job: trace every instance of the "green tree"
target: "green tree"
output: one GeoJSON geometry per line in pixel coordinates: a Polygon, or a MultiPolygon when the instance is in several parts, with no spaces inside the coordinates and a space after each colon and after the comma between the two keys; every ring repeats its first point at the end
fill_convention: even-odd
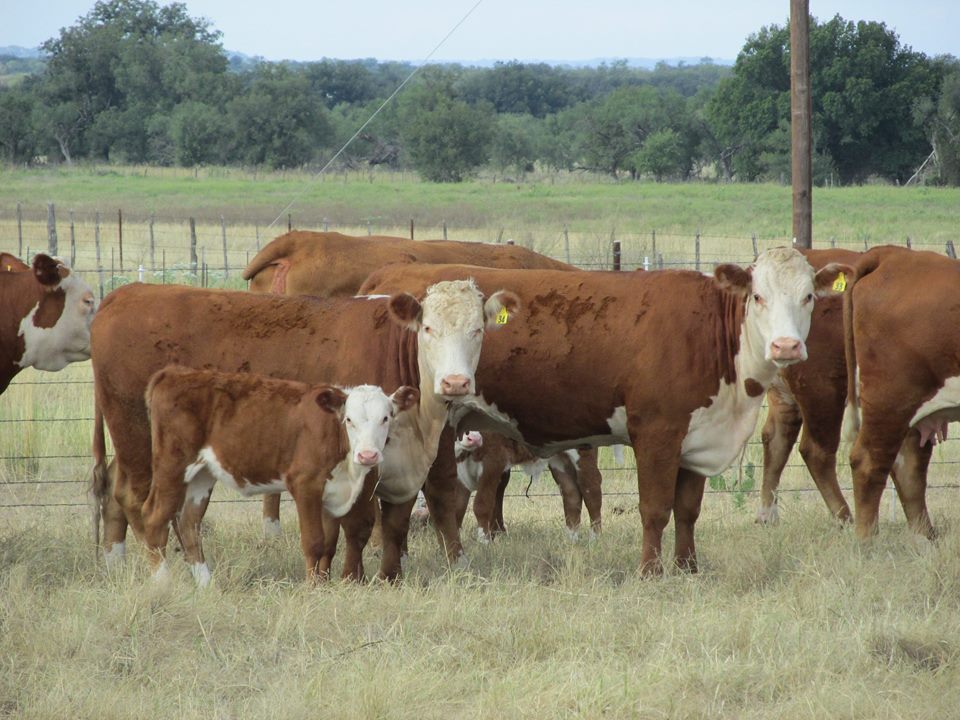
{"type": "Polygon", "coordinates": [[[34,152],[33,131],[31,123],[34,101],[32,94],[20,86],[8,89],[0,88],[0,156],[12,163],[30,160],[34,152]]]}
{"type": "Polygon", "coordinates": [[[488,147],[493,134],[494,120],[493,108],[486,104],[470,105],[458,97],[454,88],[453,75],[447,71],[433,71],[422,76],[421,81],[411,88],[401,100],[400,115],[403,123],[402,138],[416,169],[425,179],[436,182],[459,182],[488,160],[488,147]]]}
{"type": "Polygon", "coordinates": [[[656,181],[661,182],[665,176],[679,177],[684,174],[686,160],[688,156],[685,152],[681,135],[671,128],[665,128],[650,134],[637,154],[635,165],[640,172],[644,172],[654,175],[656,181]]]}
{"type": "Polygon", "coordinates": [[[538,150],[541,122],[530,115],[505,114],[497,116],[491,147],[491,160],[501,173],[511,169],[520,174],[531,171],[538,154],[538,150]]]}
{"type": "MultiPolygon", "coordinates": [[[[927,57],[900,44],[898,36],[881,22],[848,22],[837,16],[825,23],[811,19],[810,50],[814,146],[823,166],[835,168],[842,183],[860,182],[873,173],[897,181],[904,181],[929,151],[928,129],[914,120],[917,103],[938,92],[939,75],[927,57]]],[[[733,76],[721,82],[708,110],[723,175],[748,179],[779,174],[789,158],[781,137],[790,120],[789,27],[771,26],[750,37],[736,60],[733,76]]]]}
{"type": "Polygon", "coordinates": [[[108,158],[113,154],[130,161],[151,160],[150,149],[155,146],[148,128],[153,114],[168,111],[178,104],[190,99],[216,104],[222,101],[227,62],[219,42],[219,33],[209,29],[207,21],[188,17],[185,4],[175,3],[162,7],[151,0],[106,0],[96,3],[93,9],[75,24],[41,46],[50,55],[38,92],[43,114],[51,116],[37,128],[57,143],[66,160],[78,153],[108,158]]]}
{"type": "Polygon", "coordinates": [[[309,83],[302,73],[296,73],[282,64],[264,64],[255,69],[248,90],[232,100],[228,106],[228,112],[233,128],[232,136],[236,147],[236,158],[245,163],[275,167],[294,167],[311,162],[319,157],[323,148],[333,138],[333,130],[320,97],[309,91],[309,83]]]}

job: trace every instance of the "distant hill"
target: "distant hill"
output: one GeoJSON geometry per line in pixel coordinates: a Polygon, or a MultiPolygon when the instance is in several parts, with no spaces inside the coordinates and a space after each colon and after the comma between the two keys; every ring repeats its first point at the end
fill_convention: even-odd
{"type": "Polygon", "coordinates": [[[4,56],[22,59],[38,59],[43,58],[43,52],[38,48],[28,48],[20,46],[0,46],[0,57],[4,56]]]}

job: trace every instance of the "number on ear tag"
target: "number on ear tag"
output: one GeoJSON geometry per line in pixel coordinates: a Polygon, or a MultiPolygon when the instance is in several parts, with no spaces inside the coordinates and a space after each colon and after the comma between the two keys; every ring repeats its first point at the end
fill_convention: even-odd
{"type": "Polygon", "coordinates": [[[506,307],[502,307],[499,311],[496,316],[496,325],[506,325],[509,319],[509,314],[506,307]]]}
{"type": "Polygon", "coordinates": [[[844,292],[846,285],[846,281],[844,272],[839,272],[832,286],[833,291],[839,293],[844,292]]]}

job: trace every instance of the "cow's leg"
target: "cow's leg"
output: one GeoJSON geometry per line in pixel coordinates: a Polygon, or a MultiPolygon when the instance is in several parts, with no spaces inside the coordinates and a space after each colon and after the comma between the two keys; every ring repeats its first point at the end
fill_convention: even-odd
{"type": "Polygon", "coordinates": [[[316,566],[316,578],[325,580],[329,578],[330,570],[337,547],[341,527],[340,518],[335,517],[324,510],[322,520],[322,528],[324,537],[322,554],[316,566]]]}
{"type": "Polygon", "coordinates": [[[471,492],[458,481],[455,484],[455,494],[454,499],[457,527],[462,528],[463,523],[470,500],[471,492]]]}
{"type": "Polygon", "coordinates": [[[415,497],[408,501],[396,504],[381,499],[381,504],[383,535],[383,553],[381,559],[381,566],[378,577],[391,581],[398,580],[402,573],[402,549],[409,530],[410,514],[416,501],[415,497]]]}
{"type": "Polygon", "coordinates": [[[674,504],[681,446],[683,434],[675,431],[676,426],[686,429],[686,423],[682,421],[643,425],[637,418],[628,416],[628,429],[636,458],[639,502],[639,510],[643,528],[640,573],[647,576],[662,574],[661,550],[663,530],[669,521],[674,504]]]}
{"type": "Polygon", "coordinates": [[[503,508],[505,492],[510,480],[511,474],[510,469],[506,469],[501,475],[496,494],[495,507],[492,525],[492,530],[494,534],[505,533],[506,529],[503,513],[503,508]]]}
{"type": "Polygon", "coordinates": [[[567,532],[572,540],[577,537],[581,520],[582,496],[576,478],[577,471],[569,457],[566,453],[560,453],[549,460],[548,467],[555,481],[560,489],[567,532]]]}
{"type": "MultiPolygon", "coordinates": [[[[363,550],[369,541],[374,528],[379,501],[372,495],[378,473],[370,472],[360,496],[349,512],[340,519],[339,524],[344,530],[345,550],[342,578],[362,582],[366,579],[363,563],[363,550]]],[[[334,556],[331,550],[330,557],[334,556]]]]}
{"type": "Polygon", "coordinates": [[[853,476],[853,484],[855,508],[855,528],[859,538],[866,539],[876,533],[881,499],[888,475],[892,469],[903,435],[895,436],[895,440],[883,438],[863,441],[876,433],[869,432],[866,409],[864,408],[864,420],[857,438],[851,450],[850,459],[853,476]]]}
{"type": "Polygon", "coordinates": [[[782,474],[800,430],[802,421],[797,405],[774,385],[767,393],[769,409],[767,418],[762,431],[763,457],[763,477],[761,491],[761,500],[757,515],[757,523],[775,524],[779,521],[776,494],[782,474]]]}
{"type": "Polygon", "coordinates": [[[262,513],[263,533],[265,538],[270,538],[279,537],[281,533],[280,515],[281,495],[280,493],[264,495],[262,502],[262,513]]]}
{"type": "Polygon", "coordinates": [[[832,448],[817,440],[816,434],[809,425],[805,425],[802,434],[800,444],[800,453],[816,484],[831,514],[843,523],[851,520],[851,512],[837,481],[836,466],[836,445],[832,448]]]}
{"type": "Polygon", "coordinates": [[[464,488],[457,478],[454,448],[455,432],[447,425],[440,436],[437,456],[428,474],[423,490],[432,521],[439,541],[446,554],[449,563],[453,564],[459,561],[463,555],[463,548],[460,540],[457,513],[461,496],[457,488],[464,488]]]}
{"type": "Polygon", "coordinates": [[[675,548],[676,563],[679,568],[694,572],[698,571],[694,537],[695,525],[699,516],[704,492],[705,477],[688,470],[681,468],[677,475],[674,506],[674,516],[676,541],[675,548]]]}
{"type": "Polygon", "coordinates": [[[201,524],[210,500],[215,478],[205,468],[198,471],[187,485],[181,509],[174,519],[174,528],[183,548],[184,558],[189,565],[195,581],[199,587],[207,587],[212,577],[203,552],[201,534],[201,524]]]}
{"type": "Polygon", "coordinates": [[[102,544],[105,563],[109,566],[114,563],[122,560],[125,554],[125,541],[128,524],[122,507],[115,495],[115,490],[118,480],[120,469],[116,459],[113,459],[107,469],[107,474],[109,486],[106,491],[106,499],[102,508],[103,539],[102,544]]]}
{"type": "Polygon", "coordinates": [[[373,509],[374,523],[373,528],[369,542],[370,548],[377,549],[382,548],[383,544],[383,534],[381,510],[379,499],[373,498],[373,509]]]}
{"type": "Polygon", "coordinates": [[[478,482],[473,504],[473,511],[477,521],[478,539],[482,542],[488,542],[493,539],[498,489],[502,479],[502,464],[490,462],[484,465],[478,482]]]}
{"type": "Polygon", "coordinates": [[[121,465],[118,469],[114,491],[114,498],[122,510],[128,524],[138,539],[143,541],[144,533],[142,514],[142,507],[149,491],[151,480],[151,473],[148,465],[145,471],[138,468],[125,467],[121,465]]]}
{"type": "Polygon", "coordinates": [[[144,525],[144,540],[149,552],[149,561],[155,577],[159,579],[167,574],[166,559],[166,549],[171,523],[183,507],[187,494],[188,487],[184,482],[184,468],[182,464],[161,461],[157,465],[153,478],[153,483],[142,510],[144,525]]]}
{"type": "Polygon", "coordinates": [[[577,474],[577,479],[580,492],[590,518],[592,534],[600,534],[602,527],[601,513],[602,509],[602,476],[598,466],[598,452],[595,448],[590,450],[580,451],[577,474]]]}
{"type": "Polygon", "coordinates": [[[932,540],[936,535],[925,501],[925,494],[927,483],[927,472],[933,449],[931,444],[920,446],[920,433],[915,429],[911,429],[904,440],[894,465],[892,477],[909,526],[912,530],[932,540]]]}
{"type": "Polygon", "coordinates": [[[297,511],[300,533],[301,548],[304,556],[306,581],[315,583],[327,577],[329,568],[327,560],[327,538],[325,531],[323,497],[324,483],[312,482],[312,478],[297,476],[287,479],[287,485],[294,499],[297,511]]]}

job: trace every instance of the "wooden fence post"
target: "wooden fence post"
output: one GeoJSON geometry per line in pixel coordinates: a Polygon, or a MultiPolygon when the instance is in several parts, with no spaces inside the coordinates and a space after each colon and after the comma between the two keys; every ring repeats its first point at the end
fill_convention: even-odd
{"type": "Polygon", "coordinates": [[[115,266],[115,249],[111,245],[111,255],[110,276],[109,280],[111,292],[115,287],[115,275],[116,271],[115,266]]]}
{"type": "Polygon", "coordinates": [[[912,244],[910,236],[906,236],[906,246],[908,249],[912,249],[912,244]]]}
{"type": "Polygon", "coordinates": [[[221,227],[222,243],[224,266],[224,278],[229,278],[228,252],[227,251],[227,236],[224,216],[221,213],[220,217],[221,227]]]}
{"type": "Polygon", "coordinates": [[[190,270],[193,275],[197,275],[198,265],[196,246],[196,237],[195,218],[191,217],[189,218],[190,236],[190,270]]]}
{"type": "Polygon", "coordinates": [[[18,234],[18,257],[22,260],[29,260],[23,256],[23,242],[22,219],[22,210],[21,203],[17,201],[16,210],[18,234]]]}
{"type": "Polygon", "coordinates": [[[758,248],[757,237],[755,233],[752,236],[752,244],[754,260],[758,259],[758,248]]]}
{"type": "Polygon", "coordinates": [[[101,301],[103,298],[103,268],[101,258],[100,229],[100,211],[95,211],[95,250],[98,275],[99,289],[99,294],[101,301]]]}
{"type": "Polygon", "coordinates": [[[322,218],[322,225],[324,233],[329,231],[329,222],[327,217],[322,218]]]}
{"type": "Polygon", "coordinates": [[[515,244],[513,239],[508,239],[506,242],[506,244],[512,246],[515,244]]]}
{"type": "Polygon", "coordinates": [[[699,272],[701,268],[701,264],[700,260],[701,256],[701,247],[700,242],[701,238],[701,234],[699,230],[697,230],[695,238],[695,269],[699,272]]]}
{"type": "Polygon", "coordinates": [[[150,254],[151,270],[155,271],[156,267],[155,258],[155,243],[154,226],[155,218],[153,213],[151,213],[148,223],[149,237],[149,248],[150,254]]]}
{"type": "Polygon", "coordinates": [[[656,258],[658,253],[657,254],[656,237],[656,231],[655,229],[651,231],[652,239],[652,246],[651,253],[654,258],[656,258]]]}
{"type": "Polygon", "coordinates": [[[955,247],[952,239],[946,241],[946,253],[948,257],[955,259],[957,258],[955,247]]]}
{"type": "Polygon", "coordinates": [[[613,270],[619,272],[621,269],[621,242],[618,240],[613,240],[613,270]]]}
{"type": "Polygon", "coordinates": [[[448,233],[446,220],[443,220],[442,223],[443,239],[446,240],[448,239],[448,233]]]}
{"type": "Polygon", "coordinates": [[[414,220],[412,217],[410,220],[410,239],[414,241],[414,235],[415,235],[414,231],[415,229],[414,224],[414,220]]]}
{"type": "Polygon", "coordinates": [[[568,227],[566,223],[563,226],[564,245],[565,255],[567,264],[571,264],[570,249],[568,227]]]}
{"type": "Polygon", "coordinates": [[[205,246],[202,246],[201,249],[201,287],[207,287],[207,266],[205,258],[205,246]]]}
{"type": "Polygon", "coordinates": [[[372,236],[372,222],[369,218],[367,221],[367,230],[368,236],[372,236]]]}
{"type": "Polygon", "coordinates": [[[162,284],[166,284],[166,252],[165,247],[162,251],[162,271],[161,269],[162,284]]]}
{"type": "Polygon", "coordinates": [[[58,248],[55,215],[55,207],[53,203],[48,203],[47,208],[48,206],[47,228],[48,232],[48,254],[55,257],[58,253],[58,248]]]}
{"type": "Polygon", "coordinates": [[[123,227],[122,210],[118,208],[118,238],[120,271],[123,272],[124,267],[123,258],[123,227]]]}
{"type": "Polygon", "coordinates": [[[288,232],[292,231],[292,214],[288,212],[288,232]]]}
{"type": "Polygon", "coordinates": [[[70,267],[75,269],[76,259],[76,239],[75,232],[74,211],[70,209],[68,213],[69,217],[70,245],[70,267]]]}

